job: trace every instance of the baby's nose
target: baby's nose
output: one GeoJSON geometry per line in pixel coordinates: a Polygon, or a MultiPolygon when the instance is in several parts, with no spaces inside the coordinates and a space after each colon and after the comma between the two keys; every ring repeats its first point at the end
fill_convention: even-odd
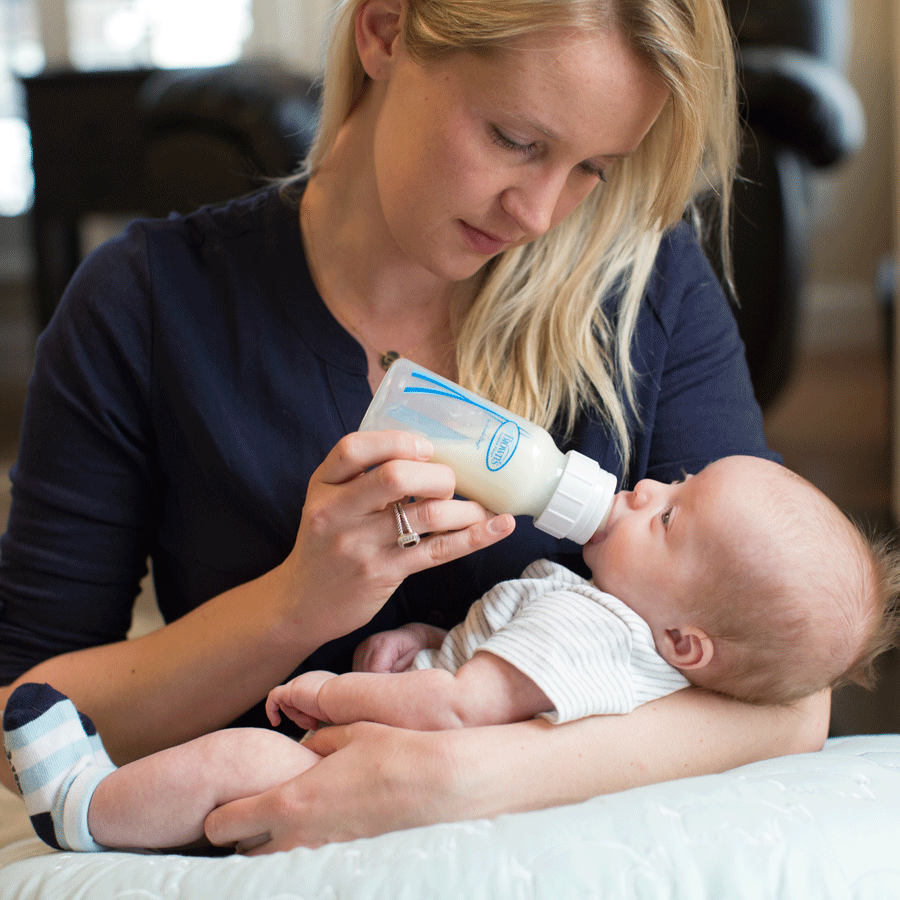
{"type": "Polygon", "coordinates": [[[636,484],[631,494],[629,506],[634,509],[638,509],[651,500],[661,483],[648,479],[644,479],[636,484]]]}

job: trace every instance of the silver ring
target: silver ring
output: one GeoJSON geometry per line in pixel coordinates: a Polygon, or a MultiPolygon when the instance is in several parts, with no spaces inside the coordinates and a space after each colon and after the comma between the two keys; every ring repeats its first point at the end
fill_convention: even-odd
{"type": "Polygon", "coordinates": [[[416,546],[420,541],[420,535],[412,529],[406,514],[400,502],[399,501],[394,503],[394,510],[398,533],[397,545],[404,548],[416,546]]]}

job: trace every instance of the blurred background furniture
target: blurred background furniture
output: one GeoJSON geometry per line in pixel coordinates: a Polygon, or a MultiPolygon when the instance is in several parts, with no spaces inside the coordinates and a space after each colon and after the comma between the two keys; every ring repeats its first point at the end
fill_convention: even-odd
{"type": "Polygon", "coordinates": [[[185,72],[160,72],[146,82],[138,99],[145,140],[144,177],[150,211],[163,216],[172,211],[186,213],[205,203],[224,201],[260,187],[265,180],[291,174],[305,156],[313,138],[317,119],[318,87],[312,80],[290,72],[278,63],[250,61],[214,69],[185,72]]]}
{"type": "MultiPolygon", "coordinates": [[[[274,62],[246,62],[205,70],[42,75],[26,80],[28,116],[33,135],[35,180],[34,229],[38,276],[37,295],[39,325],[46,324],[80,256],[78,217],[90,212],[127,212],[163,215],[240,195],[272,178],[291,173],[305,154],[315,124],[317,93],[314,83],[274,62]]],[[[737,38],[745,133],[733,214],[733,263],[739,324],[757,397],[768,408],[787,382],[794,360],[809,241],[808,180],[812,169],[836,167],[863,146],[866,123],[859,98],[841,72],[850,29],[847,0],[727,0],[726,5],[737,38]]],[[[717,266],[718,252],[712,241],[706,249],[717,266]]]]}
{"type": "MultiPolygon", "coordinates": [[[[757,397],[766,409],[784,388],[792,369],[797,351],[799,317],[809,255],[810,222],[808,196],[811,171],[836,167],[861,148],[865,139],[865,118],[859,98],[842,73],[850,35],[850,16],[847,0],[726,0],[726,6],[737,40],[743,115],[746,125],[740,161],[740,179],[735,187],[732,240],[734,279],[738,304],[736,313],[757,397]]],[[[714,263],[718,255],[714,247],[706,248],[714,263]]]]}
{"type": "Polygon", "coordinates": [[[306,153],[316,122],[316,92],[311,80],[291,72],[277,62],[247,61],[210,69],[190,70],[146,69],[86,72],[71,71],[49,72],[24,79],[35,176],[34,201],[31,213],[32,247],[35,259],[35,315],[40,329],[48,323],[71,276],[84,255],[83,223],[91,215],[136,216],[189,212],[203,204],[227,200],[260,187],[266,178],[291,173],[306,153]]]}
{"type": "Polygon", "coordinates": [[[142,84],[153,73],[147,70],[79,72],[69,70],[42,74],[24,79],[27,115],[32,135],[32,159],[35,176],[34,199],[30,216],[33,259],[35,316],[41,329],[49,320],[64,289],[82,257],[81,224],[87,214],[126,214],[142,209],[145,201],[141,134],[136,112],[136,98],[142,84]]]}

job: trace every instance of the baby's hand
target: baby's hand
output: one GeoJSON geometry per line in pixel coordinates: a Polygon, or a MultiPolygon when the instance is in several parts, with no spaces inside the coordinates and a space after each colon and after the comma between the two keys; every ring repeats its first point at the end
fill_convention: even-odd
{"type": "Polygon", "coordinates": [[[412,623],[396,629],[374,634],[362,642],[354,652],[353,669],[358,672],[389,673],[399,673],[407,670],[418,652],[423,649],[439,647],[446,632],[421,623],[412,623]]]}
{"type": "Polygon", "coordinates": [[[276,687],[269,693],[266,703],[266,713],[273,726],[280,724],[282,712],[300,727],[307,730],[314,730],[324,725],[332,724],[324,715],[318,703],[319,689],[327,681],[337,676],[333,673],[324,671],[311,671],[300,675],[283,685],[276,687]]]}

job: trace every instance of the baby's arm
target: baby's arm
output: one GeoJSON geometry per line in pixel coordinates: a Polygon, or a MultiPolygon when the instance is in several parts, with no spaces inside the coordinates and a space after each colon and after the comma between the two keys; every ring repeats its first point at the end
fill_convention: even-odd
{"type": "Polygon", "coordinates": [[[524,721],[553,708],[545,693],[529,678],[504,660],[489,652],[478,652],[454,674],[442,669],[411,670],[398,674],[356,672],[340,675],[324,672],[306,673],[271,691],[266,706],[270,720],[277,725],[282,712],[303,727],[315,727],[319,724],[346,724],[358,721],[370,721],[417,730],[436,730],[524,721]]]}
{"type": "Polygon", "coordinates": [[[418,652],[424,649],[439,649],[447,634],[445,630],[421,623],[411,623],[395,629],[374,634],[359,644],[354,654],[353,670],[359,672],[370,672],[399,673],[409,668],[418,652]]]}

